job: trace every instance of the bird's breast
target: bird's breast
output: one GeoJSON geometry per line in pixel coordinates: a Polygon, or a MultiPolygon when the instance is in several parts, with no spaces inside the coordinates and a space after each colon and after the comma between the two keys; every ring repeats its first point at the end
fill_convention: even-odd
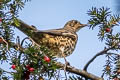
{"type": "Polygon", "coordinates": [[[41,41],[42,43],[42,44],[46,46],[47,48],[48,46],[48,49],[52,50],[54,56],[59,57],[63,57],[62,55],[62,51],[65,56],[68,56],[73,52],[76,45],[77,40],[77,36],[76,39],[73,40],[71,37],[63,36],[58,36],[48,35],[46,34],[44,38],[43,37],[41,41]],[[61,49],[62,48],[65,50],[61,51],[61,49]]]}

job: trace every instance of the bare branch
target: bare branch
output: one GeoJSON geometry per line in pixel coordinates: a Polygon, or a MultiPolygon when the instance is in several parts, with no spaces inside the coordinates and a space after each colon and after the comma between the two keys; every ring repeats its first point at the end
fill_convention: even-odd
{"type": "MultiPolygon", "coordinates": [[[[94,75],[83,70],[81,70],[71,66],[66,66],[66,71],[79,75],[83,76],[92,80],[104,80],[104,79],[94,75]]],[[[60,68],[64,69],[65,64],[63,64],[59,62],[55,63],[58,65],[56,66],[62,67],[60,68]]]]}
{"type": "Polygon", "coordinates": [[[87,71],[87,69],[90,64],[91,63],[99,56],[107,53],[107,51],[108,51],[113,48],[108,48],[106,49],[105,47],[105,49],[101,51],[94,56],[92,56],[94,57],[90,59],[84,67],[84,69],[83,70],[87,71]]]}

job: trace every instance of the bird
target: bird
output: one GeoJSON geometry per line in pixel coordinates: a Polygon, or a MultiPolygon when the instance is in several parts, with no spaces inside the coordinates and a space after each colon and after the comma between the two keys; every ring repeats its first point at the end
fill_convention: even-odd
{"type": "Polygon", "coordinates": [[[20,25],[16,27],[26,34],[31,37],[33,41],[37,43],[39,45],[43,45],[48,48],[48,49],[52,51],[52,52],[51,56],[52,55],[59,58],[64,58],[72,54],[76,46],[77,40],[78,42],[78,37],[77,32],[82,28],[88,25],[86,24],[82,24],[77,20],[71,20],[66,23],[63,28],[56,29],[44,30],[38,30],[34,27],[36,26],[29,26],[20,20],[19,19],[20,25]]]}
{"type": "Polygon", "coordinates": [[[66,70],[68,64],[69,66],[69,62],[67,62],[66,57],[72,54],[76,46],[77,40],[78,42],[78,37],[77,32],[82,28],[88,25],[86,24],[82,24],[77,20],[71,20],[66,23],[63,28],[56,29],[44,30],[37,30],[35,26],[30,26],[24,23],[23,21],[19,20],[20,25],[18,26],[17,27],[14,23],[14,27],[15,26],[24,33],[29,36],[30,36],[31,39],[36,43],[38,44],[36,45],[42,45],[48,48],[48,49],[53,53],[49,55],[51,55],[59,58],[64,58],[65,62],[64,70],[66,78],[67,80],[66,70]]]}

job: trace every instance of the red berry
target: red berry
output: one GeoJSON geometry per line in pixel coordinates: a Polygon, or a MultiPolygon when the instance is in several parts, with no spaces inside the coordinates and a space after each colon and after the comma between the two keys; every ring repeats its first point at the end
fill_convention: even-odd
{"type": "Polygon", "coordinates": [[[0,22],[2,22],[2,18],[0,18],[0,22]]]}
{"type": "Polygon", "coordinates": [[[107,31],[105,32],[110,32],[112,30],[109,28],[104,29],[107,31]]]}
{"type": "Polygon", "coordinates": [[[36,69],[33,68],[29,68],[29,71],[32,72],[36,69]]]}
{"type": "Polygon", "coordinates": [[[29,69],[30,69],[30,65],[26,65],[26,68],[29,69]]]}
{"type": "Polygon", "coordinates": [[[13,64],[11,67],[13,69],[17,68],[15,67],[17,66],[13,64]]]}
{"type": "Polygon", "coordinates": [[[50,62],[50,58],[46,56],[44,56],[44,60],[47,62],[50,62]]]}

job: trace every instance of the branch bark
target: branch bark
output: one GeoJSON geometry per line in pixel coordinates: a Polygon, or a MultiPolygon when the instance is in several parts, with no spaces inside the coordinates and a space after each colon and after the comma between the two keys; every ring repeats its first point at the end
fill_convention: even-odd
{"type": "MultiPolygon", "coordinates": [[[[82,77],[88,78],[92,80],[104,80],[104,79],[94,75],[85,71],[86,70],[81,70],[71,66],[66,66],[66,71],[79,75],[84,76],[82,77]]],[[[62,67],[60,68],[64,69],[65,64],[63,64],[59,62],[55,63],[58,65],[56,66],[62,67]]]]}
{"type": "MultiPolygon", "coordinates": [[[[93,80],[104,80],[104,79],[94,75],[85,71],[86,70],[81,70],[71,66],[67,66],[66,69],[66,71],[79,75],[80,75],[93,80]]],[[[27,30],[28,31],[29,30],[36,31],[37,29],[31,26],[30,26],[22,21],[20,20],[19,19],[20,26],[16,26],[15,24],[12,25],[19,29],[27,35],[30,35],[28,34],[27,34],[23,31],[27,30]]],[[[57,66],[62,68],[64,71],[65,64],[59,63],[61,62],[56,62],[57,66]]],[[[23,52],[24,49],[20,46],[19,49],[20,47],[19,51],[20,50],[23,52]]]]}

